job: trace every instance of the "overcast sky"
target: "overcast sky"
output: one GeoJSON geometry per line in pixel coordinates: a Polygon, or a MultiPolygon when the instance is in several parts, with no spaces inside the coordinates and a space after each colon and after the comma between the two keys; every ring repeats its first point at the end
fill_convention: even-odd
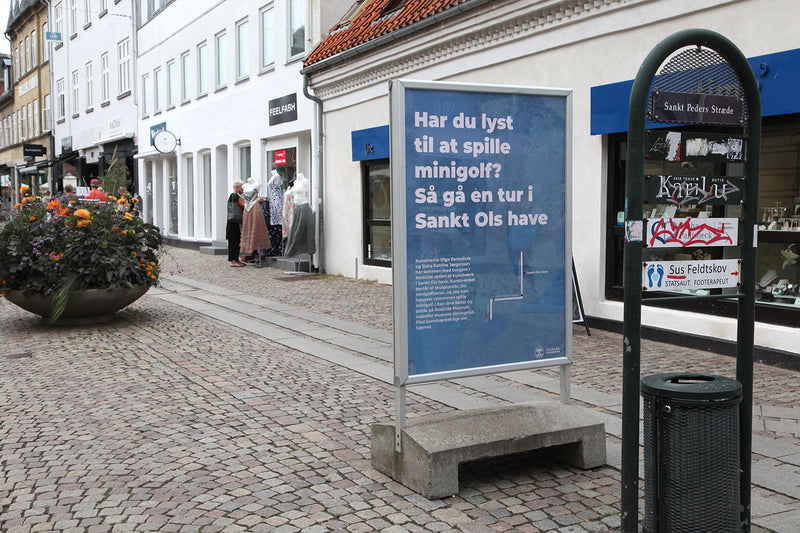
{"type": "Polygon", "coordinates": [[[0,0],[0,33],[4,34],[0,36],[0,53],[9,53],[10,48],[10,44],[4,33],[6,29],[9,10],[10,8],[10,0],[0,0]]]}

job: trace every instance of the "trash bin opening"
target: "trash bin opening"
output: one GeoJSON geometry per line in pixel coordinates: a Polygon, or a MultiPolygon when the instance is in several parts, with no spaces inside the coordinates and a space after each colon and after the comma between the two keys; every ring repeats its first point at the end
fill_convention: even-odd
{"type": "Polygon", "coordinates": [[[667,380],[668,381],[673,384],[677,384],[679,385],[684,384],[691,385],[689,384],[707,383],[715,380],[714,376],[690,375],[682,375],[680,376],[675,376],[667,380]]]}

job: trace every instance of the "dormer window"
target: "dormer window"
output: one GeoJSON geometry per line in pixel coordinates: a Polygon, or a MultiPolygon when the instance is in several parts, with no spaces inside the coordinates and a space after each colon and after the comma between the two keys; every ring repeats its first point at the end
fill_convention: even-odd
{"type": "Polygon", "coordinates": [[[336,25],[332,30],[337,30],[342,28],[348,26],[358,13],[362,7],[366,4],[366,0],[357,0],[348,10],[345,14],[336,25]]]}
{"type": "Polygon", "coordinates": [[[406,0],[389,0],[382,10],[380,15],[383,16],[389,14],[402,8],[406,2],[406,0]]]}

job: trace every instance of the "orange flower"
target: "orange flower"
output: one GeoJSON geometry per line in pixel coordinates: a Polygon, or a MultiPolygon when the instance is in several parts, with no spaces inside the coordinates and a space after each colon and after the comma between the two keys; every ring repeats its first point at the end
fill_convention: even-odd
{"type": "Polygon", "coordinates": [[[23,195],[29,190],[29,186],[22,184],[19,189],[21,195],[23,195]]]}
{"type": "Polygon", "coordinates": [[[127,212],[122,216],[127,220],[132,220],[134,219],[134,215],[128,212],[127,212]]]}
{"type": "Polygon", "coordinates": [[[121,198],[117,200],[117,204],[122,205],[126,204],[128,202],[123,198],[121,198]]]}
{"type": "Polygon", "coordinates": [[[77,225],[80,229],[81,228],[88,226],[90,224],[90,220],[84,219],[77,221],[77,225]]]}
{"type": "Polygon", "coordinates": [[[112,202],[117,200],[117,198],[116,197],[112,195],[108,195],[107,197],[108,201],[112,201],[112,202]]]}
{"type": "Polygon", "coordinates": [[[66,216],[69,214],[69,210],[66,208],[61,208],[59,211],[59,215],[62,216],[66,216]]]}
{"type": "Polygon", "coordinates": [[[60,201],[56,199],[52,199],[54,200],[49,201],[47,205],[49,210],[55,211],[60,209],[61,207],[60,201]]]}
{"type": "Polygon", "coordinates": [[[36,220],[36,217],[35,216],[31,216],[29,219],[30,222],[31,220],[31,222],[36,220]]]}
{"type": "Polygon", "coordinates": [[[20,203],[16,203],[14,206],[15,209],[20,209],[22,206],[22,204],[20,203]]]}
{"type": "Polygon", "coordinates": [[[6,296],[6,292],[4,291],[0,291],[0,297],[4,297],[6,296]]]}
{"type": "Polygon", "coordinates": [[[74,215],[78,217],[78,218],[87,219],[87,220],[91,218],[91,216],[90,212],[86,209],[80,208],[82,209],[77,209],[74,213],[74,215]]]}

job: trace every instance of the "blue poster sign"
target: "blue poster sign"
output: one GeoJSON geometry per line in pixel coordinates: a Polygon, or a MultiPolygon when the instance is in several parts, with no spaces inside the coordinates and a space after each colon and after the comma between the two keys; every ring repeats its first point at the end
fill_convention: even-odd
{"type": "Polygon", "coordinates": [[[402,384],[517,369],[568,363],[571,359],[570,192],[570,141],[571,93],[567,90],[401,81],[392,84],[393,225],[396,375],[402,384]]]}

